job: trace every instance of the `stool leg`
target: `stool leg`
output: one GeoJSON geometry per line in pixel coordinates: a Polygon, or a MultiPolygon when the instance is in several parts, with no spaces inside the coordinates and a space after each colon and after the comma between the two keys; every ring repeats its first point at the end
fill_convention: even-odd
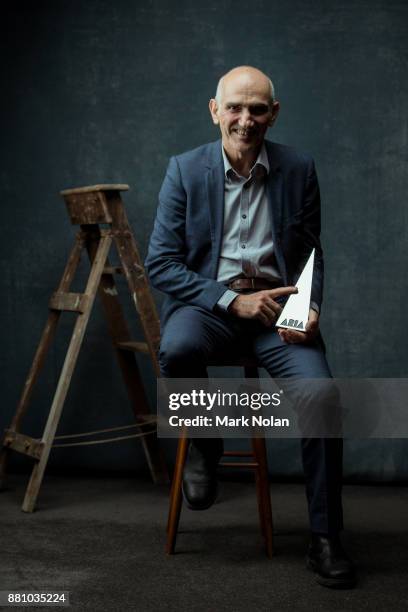
{"type": "Polygon", "coordinates": [[[182,480],[183,470],[187,454],[189,440],[183,433],[182,436],[179,440],[178,445],[173,479],[171,488],[169,510],[167,528],[166,554],[174,554],[175,546],[182,504],[182,480]]]}
{"type": "MultiPolygon", "coordinates": [[[[260,479],[259,469],[258,465],[255,469],[255,480],[256,490],[258,509],[259,519],[262,536],[265,540],[266,535],[265,534],[265,525],[264,506],[262,496],[262,491],[260,479]]],[[[255,455],[255,449],[254,451],[254,457],[255,455]]]]}
{"type": "Polygon", "coordinates": [[[261,526],[261,530],[264,538],[267,556],[271,558],[273,554],[273,528],[272,513],[268,474],[265,438],[253,438],[252,441],[255,458],[258,465],[256,469],[256,483],[258,503],[259,514],[261,526]]]}

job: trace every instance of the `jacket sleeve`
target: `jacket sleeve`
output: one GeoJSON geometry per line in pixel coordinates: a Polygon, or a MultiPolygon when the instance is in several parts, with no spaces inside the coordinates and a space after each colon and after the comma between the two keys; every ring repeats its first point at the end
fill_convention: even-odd
{"type": "Polygon", "coordinates": [[[321,223],[320,200],[320,192],[315,167],[313,160],[309,157],[304,193],[303,218],[303,245],[302,254],[299,259],[300,263],[296,276],[296,280],[300,275],[311,253],[313,248],[315,248],[315,253],[313,277],[311,295],[311,302],[314,302],[320,310],[322,302],[323,292],[324,267],[323,254],[320,239],[321,223]]]}
{"type": "Polygon", "coordinates": [[[226,286],[212,279],[206,278],[188,268],[185,262],[186,254],[185,233],[187,194],[184,188],[177,158],[171,157],[159,195],[159,202],[153,230],[150,240],[147,257],[145,261],[145,267],[151,283],[154,287],[178,300],[209,310],[213,310],[221,296],[226,292],[226,286]]]}

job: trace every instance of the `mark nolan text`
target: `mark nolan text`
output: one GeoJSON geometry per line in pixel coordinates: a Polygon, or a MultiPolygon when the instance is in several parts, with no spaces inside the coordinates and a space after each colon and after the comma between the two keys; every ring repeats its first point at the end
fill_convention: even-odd
{"type": "Polygon", "coordinates": [[[249,417],[242,416],[234,418],[226,416],[216,416],[216,426],[237,427],[261,426],[264,427],[289,427],[290,423],[288,418],[277,418],[272,415],[267,417],[260,415],[253,415],[249,417]]]}
{"type": "Polygon", "coordinates": [[[179,427],[183,426],[190,427],[227,427],[231,428],[238,427],[290,427],[290,422],[288,418],[277,418],[272,415],[267,417],[259,415],[252,415],[249,417],[242,416],[238,417],[220,416],[216,416],[215,419],[201,415],[190,418],[179,417],[176,415],[171,415],[169,418],[169,425],[173,427],[179,427]]]}

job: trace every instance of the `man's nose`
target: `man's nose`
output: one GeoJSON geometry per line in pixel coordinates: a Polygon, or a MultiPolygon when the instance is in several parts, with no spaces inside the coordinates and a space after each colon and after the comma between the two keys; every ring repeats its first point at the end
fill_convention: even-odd
{"type": "Polygon", "coordinates": [[[245,127],[253,124],[253,119],[250,112],[248,108],[243,108],[240,114],[239,123],[241,127],[245,127]]]}

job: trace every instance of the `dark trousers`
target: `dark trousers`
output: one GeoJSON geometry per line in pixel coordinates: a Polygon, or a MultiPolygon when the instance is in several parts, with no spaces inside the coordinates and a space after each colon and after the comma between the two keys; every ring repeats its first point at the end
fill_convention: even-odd
{"type": "MultiPolygon", "coordinates": [[[[223,313],[215,314],[194,306],[186,306],[178,309],[170,317],[163,331],[160,352],[161,373],[163,377],[194,378],[205,378],[207,374],[206,365],[210,360],[226,358],[230,355],[245,354],[249,351],[256,356],[259,366],[265,368],[273,378],[322,379],[322,384],[312,386],[313,391],[298,399],[304,410],[312,409],[315,404],[323,405],[330,393],[330,386],[323,381],[332,377],[320,340],[307,344],[287,344],[282,342],[274,327],[268,329],[256,321],[240,319],[223,313]]],[[[341,494],[342,480],[342,452],[343,446],[341,438],[301,438],[301,448],[311,531],[335,536],[343,527],[341,494]]]]}

